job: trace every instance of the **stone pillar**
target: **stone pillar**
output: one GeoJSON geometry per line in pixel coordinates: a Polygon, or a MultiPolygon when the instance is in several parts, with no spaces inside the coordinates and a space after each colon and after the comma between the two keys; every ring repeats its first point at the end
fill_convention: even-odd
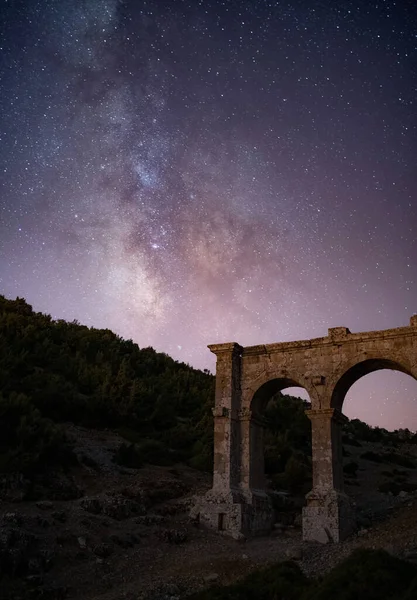
{"type": "Polygon", "coordinates": [[[266,487],[266,480],[264,470],[264,450],[263,443],[264,425],[260,416],[248,409],[244,409],[239,412],[240,430],[240,439],[241,443],[240,450],[240,463],[241,467],[240,474],[240,488],[245,495],[250,498],[252,492],[257,491],[265,492],[266,487]]]}
{"type": "Polygon", "coordinates": [[[198,518],[203,525],[239,539],[243,535],[246,505],[239,488],[240,474],[240,428],[238,415],[241,401],[241,360],[242,348],[236,343],[209,345],[210,350],[217,355],[216,376],[215,406],[213,410],[214,422],[214,454],[213,485],[211,490],[203,497],[198,499],[191,513],[192,517],[198,518]]]}
{"type": "Polygon", "coordinates": [[[341,541],[351,534],[355,528],[355,524],[349,499],[344,492],[341,424],[347,419],[336,409],[308,410],[307,414],[312,422],[312,452],[313,474],[313,488],[306,497],[306,505],[303,510],[303,539],[307,541],[315,541],[324,543],[341,541]]]}
{"type": "Polygon", "coordinates": [[[249,409],[244,409],[239,412],[240,430],[240,489],[245,502],[242,529],[246,535],[261,535],[269,533],[273,524],[273,512],[271,500],[266,491],[266,481],[264,463],[264,423],[261,417],[249,409]]]}
{"type": "Polygon", "coordinates": [[[214,465],[212,489],[202,498],[197,501],[192,511],[192,516],[198,517],[202,524],[239,539],[245,536],[257,535],[270,532],[273,513],[270,500],[265,490],[265,483],[263,453],[263,423],[249,410],[241,410],[241,360],[242,348],[235,343],[208,346],[210,350],[217,355],[215,405],[213,410],[214,420],[214,465]]]}
{"type": "Polygon", "coordinates": [[[215,406],[213,410],[214,422],[214,454],[213,491],[219,494],[227,494],[233,489],[237,490],[239,483],[239,427],[237,418],[240,404],[241,389],[240,385],[241,369],[241,356],[242,348],[235,343],[208,346],[210,350],[217,355],[216,376],[215,406]]]}

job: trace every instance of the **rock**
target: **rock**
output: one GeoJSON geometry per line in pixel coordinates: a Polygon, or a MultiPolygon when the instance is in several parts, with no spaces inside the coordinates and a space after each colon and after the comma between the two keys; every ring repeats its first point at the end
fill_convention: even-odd
{"type": "Polygon", "coordinates": [[[38,586],[42,585],[44,580],[42,575],[38,574],[34,574],[32,575],[28,575],[25,579],[26,582],[32,586],[38,586]]]}
{"type": "Polygon", "coordinates": [[[158,513],[163,516],[172,516],[186,512],[187,508],[184,503],[179,502],[175,503],[166,504],[162,506],[155,508],[158,513]]]}
{"type": "Polygon", "coordinates": [[[40,557],[31,557],[28,561],[28,563],[27,570],[29,574],[34,574],[34,575],[38,574],[43,571],[42,570],[42,566],[40,557]]]}
{"type": "Polygon", "coordinates": [[[362,537],[366,535],[368,533],[368,529],[362,528],[364,529],[360,529],[357,533],[358,537],[362,537]]]}
{"type": "Polygon", "coordinates": [[[123,520],[129,518],[133,514],[137,514],[138,510],[138,506],[136,502],[119,496],[114,496],[116,497],[106,498],[103,504],[103,513],[107,516],[115,519],[116,520],[123,520]]]}
{"type": "Polygon", "coordinates": [[[217,580],[219,577],[218,573],[210,573],[204,576],[203,577],[203,581],[206,583],[211,583],[217,580]]]}
{"type": "Polygon", "coordinates": [[[357,525],[362,529],[368,529],[371,525],[372,524],[371,519],[365,516],[360,516],[357,521],[357,525]]]}
{"type": "Polygon", "coordinates": [[[22,516],[17,513],[13,512],[8,512],[4,514],[3,513],[2,520],[5,524],[11,524],[16,525],[18,526],[22,524],[23,520],[22,516]]]}
{"type": "Polygon", "coordinates": [[[46,499],[49,500],[62,500],[64,501],[77,499],[83,496],[82,490],[77,486],[73,477],[69,475],[51,471],[48,474],[38,477],[33,488],[32,493],[34,497],[40,500],[46,499]]]}
{"type": "Polygon", "coordinates": [[[102,497],[97,496],[93,497],[85,497],[80,502],[80,506],[85,510],[93,514],[103,514],[106,516],[120,521],[129,518],[134,514],[143,513],[143,506],[134,501],[119,495],[114,496],[102,497]]]}
{"type": "Polygon", "coordinates": [[[55,558],[55,552],[48,548],[44,548],[46,549],[42,549],[39,553],[40,561],[41,559],[42,568],[44,571],[48,571],[52,566],[55,558]]]}
{"type": "Polygon", "coordinates": [[[232,532],[231,537],[235,540],[241,542],[246,542],[246,537],[243,533],[239,532],[232,532]]]}
{"type": "Polygon", "coordinates": [[[404,490],[401,490],[398,495],[400,498],[404,498],[408,497],[408,493],[404,490]]]}
{"type": "Polygon", "coordinates": [[[22,502],[27,496],[31,487],[31,482],[19,473],[11,473],[5,474],[0,478],[0,500],[7,502],[22,502]]]}
{"type": "Polygon", "coordinates": [[[102,543],[97,545],[93,548],[93,552],[97,557],[102,558],[106,558],[108,557],[113,553],[113,549],[111,545],[104,543],[102,543]]]}
{"type": "Polygon", "coordinates": [[[181,596],[181,590],[176,584],[168,583],[166,584],[160,584],[157,588],[153,589],[150,593],[146,595],[146,600],[179,600],[181,596]]]}
{"type": "Polygon", "coordinates": [[[150,526],[151,525],[158,525],[164,523],[166,520],[164,516],[160,515],[144,515],[136,518],[134,522],[137,524],[142,525],[150,526]]]}
{"type": "Polygon", "coordinates": [[[292,512],[287,512],[284,511],[280,512],[276,512],[276,521],[286,527],[293,525],[294,525],[295,517],[296,515],[292,512]]]}
{"type": "Polygon", "coordinates": [[[86,511],[93,514],[100,514],[102,511],[102,504],[99,498],[95,497],[84,497],[80,502],[80,506],[86,511]]]}
{"type": "Polygon", "coordinates": [[[2,573],[13,577],[22,575],[28,571],[29,561],[35,554],[38,540],[35,536],[15,527],[5,525],[0,528],[0,561],[2,573]]]}
{"type": "Polygon", "coordinates": [[[412,550],[408,550],[403,553],[403,557],[407,560],[417,560],[417,549],[410,549],[412,550]]]}
{"type": "Polygon", "coordinates": [[[41,501],[36,502],[36,506],[40,509],[45,511],[47,510],[51,510],[54,508],[54,504],[51,501],[45,500],[41,501]]]}
{"type": "Polygon", "coordinates": [[[298,528],[301,528],[302,526],[302,515],[301,513],[297,513],[294,519],[294,526],[298,528]]]}
{"type": "Polygon", "coordinates": [[[138,542],[139,544],[140,538],[136,535],[131,533],[127,533],[129,534],[123,535],[113,534],[109,536],[109,539],[115,544],[123,548],[130,548],[134,547],[138,542]]]}
{"type": "Polygon", "coordinates": [[[86,538],[82,536],[81,536],[77,538],[78,543],[80,547],[80,548],[85,549],[87,545],[86,540],[86,538]]]}
{"type": "Polygon", "coordinates": [[[63,510],[59,510],[61,511],[55,511],[50,515],[54,518],[53,519],[62,523],[66,522],[67,520],[67,515],[65,511],[63,510]]]}
{"type": "Polygon", "coordinates": [[[298,561],[302,560],[303,556],[301,548],[289,548],[285,553],[286,558],[289,560],[298,561]]]}
{"type": "Polygon", "coordinates": [[[49,520],[44,518],[40,516],[37,516],[36,520],[37,524],[43,528],[46,528],[50,526],[50,524],[49,520]]]}
{"type": "Polygon", "coordinates": [[[150,506],[181,497],[188,491],[188,487],[180,480],[170,478],[165,480],[154,480],[145,482],[146,488],[142,489],[143,499],[146,505],[150,506]]]}
{"type": "Polygon", "coordinates": [[[188,540],[188,533],[186,529],[165,529],[159,532],[159,537],[165,541],[172,544],[181,544],[188,540]]]}

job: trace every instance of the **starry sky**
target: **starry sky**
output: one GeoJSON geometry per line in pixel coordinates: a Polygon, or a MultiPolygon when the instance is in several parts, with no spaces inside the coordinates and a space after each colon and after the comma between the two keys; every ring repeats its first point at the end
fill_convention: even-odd
{"type": "MultiPolygon", "coordinates": [[[[246,345],[326,336],[328,327],[346,326],[355,331],[405,326],[417,308],[416,30],[417,8],[414,1],[269,0],[5,0],[2,4],[0,76],[0,293],[8,297],[23,296],[36,310],[96,327],[107,327],[144,347],[149,345],[193,366],[215,370],[214,359],[206,347],[209,343],[233,341],[246,345]]],[[[345,413],[391,429],[406,426],[417,430],[417,382],[401,373],[383,371],[365,377],[351,388],[344,406],[345,413]]]]}

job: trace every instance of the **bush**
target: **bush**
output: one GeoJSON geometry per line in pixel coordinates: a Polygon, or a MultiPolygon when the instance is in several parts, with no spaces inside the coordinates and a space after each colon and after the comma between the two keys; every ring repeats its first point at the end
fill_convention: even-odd
{"type": "Polygon", "coordinates": [[[138,450],[143,458],[143,462],[161,466],[171,466],[175,461],[175,453],[171,452],[162,442],[152,439],[148,439],[141,442],[138,446],[138,450]]]}
{"type": "Polygon", "coordinates": [[[386,481],[381,483],[378,487],[378,491],[382,493],[390,493],[396,496],[400,493],[399,492],[403,490],[403,485],[402,485],[395,481],[386,481]]]}
{"type": "Polygon", "coordinates": [[[356,477],[358,468],[358,464],[354,461],[351,461],[345,465],[343,469],[344,473],[349,476],[356,477]]]}
{"type": "Polygon", "coordinates": [[[397,558],[382,550],[358,549],[353,552],[350,557],[337,566],[326,576],[324,580],[303,597],[302,600],[399,600],[409,587],[414,578],[415,566],[397,558]]]}
{"type": "Polygon", "coordinates": [[[308,580],[301,570],[298,565],[292,562],[283,562],[252,573],[246,577],[243,581],[233,585],[224,587],[215,587],[192,595],[187,598],[190,600],[299,600],[303,592],[308,589],[309,584],[308,580]]]}
{"type": "Polygon", "coordinates": [[[295,493],[302,491],[303,487],[305,486],[306,482],[310,480],[311,476],[304,462],[294,456],[291,456],[287,463],[284,473],[285,481],[287,487],[290,492],[295,493]]]}
{"type": "Polygon", "coordinates": [[[26,475],[30,475],[43,470],[51,466],[67,466],[76,463],[76,457],[68,444],[61,428],[48,419],[42,417],[40,413],[25,395],[12,393],[6,399],[0,392],[0,472],[20,472],[26,475]]]}
{"type": "Polygon", "coordinates": [[[411,583],[405,594],[401,600],[415,600],[417,597],[417,577],[415,577],[413,581],[411,583]]]}
{"type": "Polygon", "coordinates": [[[409,457],[391,452],[385,454],[384,457],[387,462],[401,466],[407,468],[415,468],[415,462],[409,457]]]}
{"type": "Polygon", "coordinates": [[[342,439],[343,444],[349,445],[357,447],[362,447],[362,444],[356,439],[348,435],[344,435],[343,434],[342,439]]]}
{"type": "Polygon", "coordinates": [[[200,471],[209,472],[213,470],[213,456],[211,452],[207,451],[193,456],[188,462],[189,466],[200,471]]]}
{"type": "Polygon", "coordinates": [[[372,451],[368,451],[361,454],[360,457],[363,459],[379,463],[385,462],[383,456],[372,451]]]}
{"type": "Polygon", "coordinates": [[[143,456],[136,444],[132,443],[130,444],[122,443],[117,450],[114,456],[114,459],[117,464],[130,468],[134,468],[137,469],[143,466],[143,456]]]}

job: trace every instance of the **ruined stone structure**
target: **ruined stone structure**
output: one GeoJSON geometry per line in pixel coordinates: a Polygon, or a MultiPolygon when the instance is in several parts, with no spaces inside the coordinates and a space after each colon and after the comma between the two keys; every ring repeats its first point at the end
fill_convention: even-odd
{"type": "Polygon", "coordinates": [[[237,537],[267,533],[273,524],[273,513],[264,474],[262,411],[269,399],[278,391],[295,386],[304,388],[310,396],[311,408],[307,413],[312,425],[313,488],[306,497],[306,505],[303,510],[303,540],[326,542],[340,542],[355,529],[354,515],[348,498],[344,492],[341,432],[341,425],[345,418],[341,411],[345,396],[351,386],[364,375],[380,369],[392,369],[404,372],[417,379],[417,314],[411,318],[409,327],[362,333],[351,333],[345,326],[328,329],[328,336],[309,340],[243,347],[236,343],[210,345],[209,349],[217,356],[214,420],[214,468],[212,489],[196,503],[194,512],[203,524],[237,537]]]}

